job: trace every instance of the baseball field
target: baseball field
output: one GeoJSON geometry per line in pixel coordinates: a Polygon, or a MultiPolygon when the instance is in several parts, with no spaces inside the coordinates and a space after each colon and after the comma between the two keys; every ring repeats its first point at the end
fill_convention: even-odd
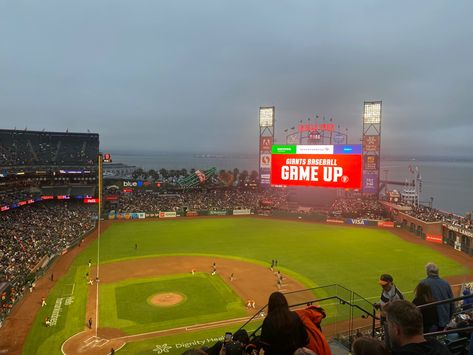
{"type": "MultiPolygon", "coordinates": [[[[431,260],[438,264],[442,276],[453,282],[470,281],[471,263],[468,257],[445,246],[430,245],[400,231],[372,228],[321,224],[263,218],[241,217],[217,218],[154,220],[104,222],[100,238],[84,244],[66,272],[56,282],[46,298],[47,305],[40,308],[23,346],[23,354],[106,354],[113,348],[120,354],[180,354],[189,347],[212,344],[227,331],[235,331],[251,315],[266,304],[269,294],[279,288],[274,272],[280,271],[284,277],[282,291],[292,291],[332,284],[340,284],[373,301],[379,296],[380,289],[377,281],[381,273],[392,273],[396,285],[411,299],[410,293],[424,276],[424,265],[431,260]],[[246,308],[248,299],[255,301],[255,308],[246,308]],[[272,272],[269,268],[272,260],[279,262],[272,272]],[[46,317],[50,318],[52,325],[48,327],[43,323],[46,317]],[[98,266],[99,280],[94,280],[98,266]]],[[[340,315],[335,316],[336,309],[328,307],[326,323],[341,320],[340,315]]]]}

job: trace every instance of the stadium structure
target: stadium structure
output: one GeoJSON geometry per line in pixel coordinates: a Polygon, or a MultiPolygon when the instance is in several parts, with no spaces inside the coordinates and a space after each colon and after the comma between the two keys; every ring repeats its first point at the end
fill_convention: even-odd
{"type": "MultiPolygon", "coordinates": [[[[396,284],[408,293],[423,277],[423,264],[435,260],[459,297],[444,302],[457,302],[460,313],[464,314],[462,306],[471,295],[461,296],[468,288],[473,267],[473,231],[470,216],[457,216],[420,205],[410,185],[406,187],[410,192],[403,202],[401,194],[379,194],[386,181],[380,180],[381,102],[369,101],[363,105],[361,145],[349,144],[347,132],[327,124],[308,122],[292,132],[285,145],[275,145],[275,107],[261,107],[259,119],[259,170],[254,173],[208,169],[139,172],[135,174],[121,166],[108,166],[126,175],[102,180],[103,166],[98,134],[0,130],[0,293],[0,352],[31,354],[107,354],[114,352],[129,354],[181,353],[191,348],[216,346],[226,332],[247,331],[254,348],[264,346],[257,342],[267,309],[268,296],[275,291],[283,292],[292,310],[301,310],[316,304],[323,307],[325,316],[323,331],[333,354],[346,353],[356,336],[362,334],[382,339],[383,333],[375,303],[379,298],[378,274],[387,272],[396,273],[396,284]],[[382,264],[372,256],[383,249],[392,251],[383,257],[382,264]]],[[[447,345],[453,350],[467,347],[469,337],[462,337],[447,345]]],[[[461,331],[468,333],[473,329],[462,325],[461,331]]]]}

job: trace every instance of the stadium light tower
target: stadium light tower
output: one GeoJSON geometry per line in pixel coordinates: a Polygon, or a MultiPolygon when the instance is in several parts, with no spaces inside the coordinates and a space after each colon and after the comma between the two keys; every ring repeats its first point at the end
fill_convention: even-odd
{"type": "Polygon", "coordinates": [[[270,183],[271,165],[271,151],[274,140],[275,109],[273,105],[272,107],[260,107],[259,112],[259,170],[260,186],[265,187],[269,187],[270,183]]]}
{"type": "Polygon", "coordinates": [[[366,194],[378,198],[379,193],[380,167],[380,153],[381,129],[382,101],[365,101],[363,111],[363,135],[362,139],[363,153],[363,184],[362,191],[366,194]]]}

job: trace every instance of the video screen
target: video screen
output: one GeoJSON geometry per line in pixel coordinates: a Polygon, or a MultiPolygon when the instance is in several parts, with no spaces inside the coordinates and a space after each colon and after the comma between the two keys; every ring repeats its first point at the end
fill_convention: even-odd
{"type": "Polygon", "coordinates": [[[362,185],[362,145],[272,145],[271,172],[271,185],[324,187],[360,189],[362,185]]]}

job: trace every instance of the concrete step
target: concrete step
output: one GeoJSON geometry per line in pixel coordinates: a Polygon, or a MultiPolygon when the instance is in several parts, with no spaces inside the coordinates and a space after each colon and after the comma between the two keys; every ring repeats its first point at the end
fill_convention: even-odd
{"type": "Polygon", "coordinates": [[[339,342],[335,340],[332,340],[328,342],[332,352],[332,355],[345,355],[349,354],[349,349],[348,349],[343,345],[339,342]]]}

